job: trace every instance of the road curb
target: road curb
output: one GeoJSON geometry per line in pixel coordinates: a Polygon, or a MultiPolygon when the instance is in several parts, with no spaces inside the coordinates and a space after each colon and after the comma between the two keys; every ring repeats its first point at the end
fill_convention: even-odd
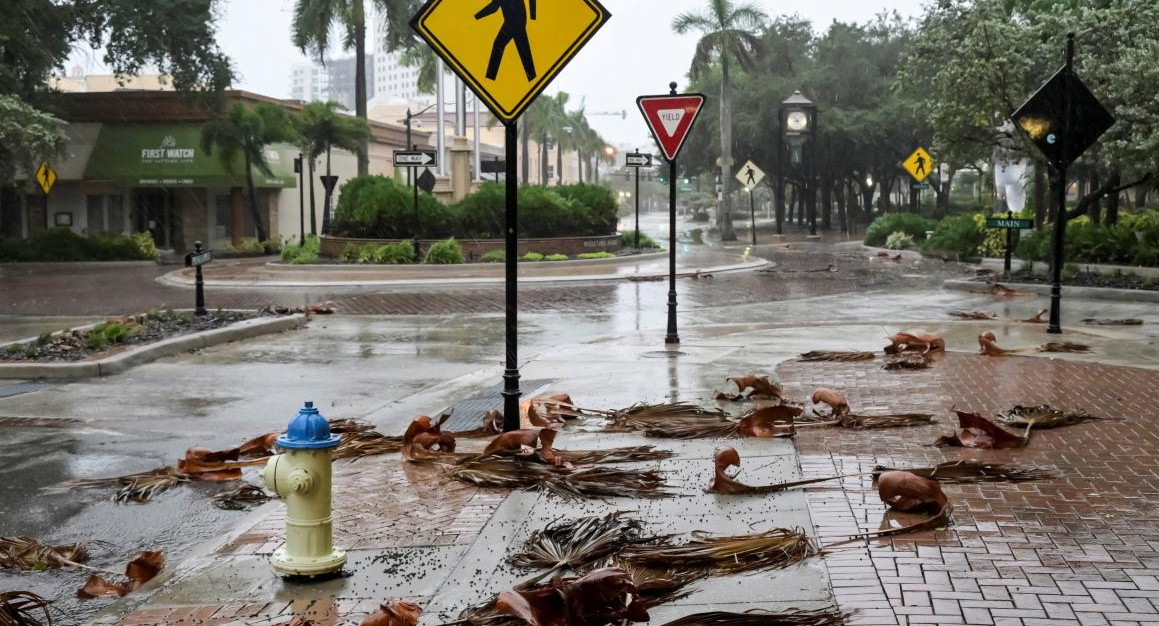
{"type": "MultiPolygon", "coordinates": [[[[1143,303],[1159,303],[1159,291],[1134,290],[1107,288],[1064,286],[1063,291],[1064,296],[1100,301],[1134,302],[1143,303]]],[[[973,292],[983,288],[988,282],[984,279],[950,279],[943,282],[943,288],[951,290],[973,292]]],[[[1002,285],[1020,292],[1046,296],[1051,294],[1051,285],[1000,282],[1002,285]]]]}
{"type": "Polygon", "coordinates": [[[276,333],[302,328],[308,323],[304,314],[281,317],[247,320],[222,328],[172,338],[151,344],[138,347],[98,360],[69,363],[0,363],[0,379],[20,379],[25,380],[93,378],[116,375],[138,366],[166,357],[267,334],[276,333]]]}

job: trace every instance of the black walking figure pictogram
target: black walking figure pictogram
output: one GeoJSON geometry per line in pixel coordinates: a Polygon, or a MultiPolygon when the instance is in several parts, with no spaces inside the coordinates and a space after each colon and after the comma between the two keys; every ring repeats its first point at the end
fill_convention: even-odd
{"type": "Polygon", "coordinates": [[[477,21],[498,11],[502,11],[503,23],[495,39],[486,75],[491,81],[496,79],[506,49],[510,43],[514,42],[528,80],[533,81],[537,75],[527,33],[527,20],[536,20],[536,0],[525,0],[530,4],[529,12],[524,0],[491,0],[489,4],[474,16],[477,21]]]}
{"type": "Polygon", "coordinates": [[[747,169],[746,174],[747,172],[747,185],[751,186],[755,186],[755,172],[751,164],[747,169]]]}
{"type": "Polygon", "coordinates": [[[917,154],[915,158],[916,162],[915,172],[920,174],[924,174],[927,172],[926,167],[926,160],[921,154],[917,154]]]}

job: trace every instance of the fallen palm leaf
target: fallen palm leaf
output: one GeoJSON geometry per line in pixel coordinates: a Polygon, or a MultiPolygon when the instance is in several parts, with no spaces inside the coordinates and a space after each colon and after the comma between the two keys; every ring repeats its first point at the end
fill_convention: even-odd
{"type": "Polygon", "coordinates": [[[979,311],[958,311],[956,310],[947,312],[949,316],[965,320],[993,320],[997,319],[997,314],[979,311]]]}
{"type": "Polygon", "coordinates": [[[374,430],[356,432],[348,432],[343,434],[340,444],[333,452],[333,459],[356,459],[371,456],[393,454],[399,453],[403,448],[402,437],[396,436],[388,436],[374,430]]]}
{"type": "Polygon", "coordinates": [[[1144,324],[1143,320],[1134,318],[1115,319],[1097,318],[1088,318],[1081,321],[1089,325],[1108,326],[1136,326],[1144,324]]]}
{"type": "Polygon", "coordinates": [[[112,498],[116,502],[133,502],[140,503],[148,501],[158,494],[168,490],[183,482],[188,482],[190,478],[171,467],[163,467],[155,470],[111,478],[74,480],[61,485],[63,489],[114,488],[119,488],[112,498]]]}
{"type": "Polygon", "coordinates": [[[369,615],[359,626],[417,626],[423,610],[416,604],[399,600],[393,600],[388,602],[381,604],[376,612],[369,615]]]}
{"type": "Polygon", "coordinates": [[[329,427],[332,434],[341,434],[363,432],[374,430],[374,426],[368,422],[359,419],[351,418],[341,418],[328,420],[329,427]]]}
{"type": "Polygon", "coordinates": [[[403,437],[401,455],[408,461],[428,460],[437,457],[434,450],[444,453],[453,453],[456,448],[456,439],[448,433],[443,433],[441,428],[451,416],[450,411],[440,416],[436,423],[432,423],[430,417],[425,415],[418,416],[409,426],[403,437]]]}
{"type": "Polygon", "coordinates": [[[663,489],[664,479],[660,472],[652,470],[628,470],[599,467],[569,468],[522,460],[516,457],[499,457],[481,458],[477,457],[462,461],[447,473],[446,478],[482,487],[512,489],[543,489],[565,497],[660,497],[668,495],[663,489]]]}
{"type": "Polygon", "coordinates": [[[586,465],[600,463],[614,463],[654,461],[667,459],[672,457],[674,453],[668,450],[657,450],[654,446],[649,445],[622,447],[602,450],[554,450],[555,457],[576,465],[586,465]]]}
{"type": "Polygon", "coordinates": [[[12,591],[0,593],[0,626],[51,626],[50,602],[37,594],[27,591],[12,591]],[[34,614],[42,613],[45,621],[40,621],[34,614]]]}
{"type": "Polygon", "coordinates": [[[949,461],[933,467],[909,468],[891,468],[879,466],[874,469],[874,475],[894,471],[904,471],[925,478],[934,479],[943,484],[968,484],[986,482],[1004,482],[1019,483],[1047,479],[1056,476],[1055,472],[1044,469],[974,461],[949,461]]]}
{"type": "Polygon", "coordinates": [[[1025,426],[1034,429],[1048,429],[1075,425],[1087,421],[1101,421],[1107,419],[1080,412],[1068,412],[1053,408],[1047,405],[1041,405],[1030,407],[1017,406],[998,415],[998,422],[1004,425],[1019,427],[1025,426]]]}
{"type": "Polygon", "coordinates": [[[522,551],[508,557],[511,563],[520,567],[543,569],[547,571],[517,588],[532,584],[569,568],[575,571],[619,551],[627,544],[639,539],[643,527],[639,520],[627,517],[621,512],[615,512],[603,517],[586,517],[560,524],[553,524],[542,530],[535,531],[526,542],[522,551]]]}
{"type": "Polygon", "coordinates": [[[1052,353],[1083,353],[1091,351],[1091,346],[1074,342],[1049,342],[1042,345],[1037,349],[1041,352],[1052,353]]]}
{"type": "Polygon", "coordinates": [[[736,613],[716,611],[690,615],[668,622],[662,626],[843,626],[852,614],[835,608],[827,609],[801,610],[791,610],[780,612],[768,612],[761,610],[755,610],[743,613],[736,613]]]}
{"type": "Polygon", "coordinates": [[[719,575],[787,567],[816,554],[816,549],[806,534],[802,530],[774,529],[766,532],[752,535],[711,537],[696,533],[690,541],[681,545],[634,545],[625,549],[621,558],[632,563],[650,567],[665,568],[676,566],[683,568],[696,569],[719,575]]]}
{"type": "Polygon", "coordinates": [[[934,333],[915,333],[899,332],[887,338],[891,343],[883,349],[886,354],[897,354],[914,351],[925,353],[937,351],[945,351],[945,342],[942,337],[934,333]]]}
{"type": "Polygon", "coordinates": [[[93,574],[76,594],[81,598],[92,598],[104,596],[123,596],[151,580],[164,568],[165,559],[160,551],[145,551],[133,558],[126,566],[126,576],[129,581],[118,583],[112,583],[98,575],[93,574]]]}
{"type": "Polygon", "coordinates": [[[1025,447],[1029,441],[1030,427],[1028,426],[1024,437],[1012,434],[978,414],[954,410],[959,418],[960,429],[952,435],[946,435],[939,438],[934,445],[941,446],[951,446],[984,449],[1009,449],[1025,447]]]}
{"type": "Polygon", "coordinates": [[[253,456],[264,457],[269,456],[274,454],[277,440],[279,433],[267,433],[267,434],[256,437],[242,444],[239,448],[239,456],[243,458],[253,456]]]}
{"type": "Polygon", "coordinates": [[[690,584],[705,577],[705,571],[683,568],[678,565],[663,568],[649,567],[616,558],[611,565],[627,572],[636,586],[639,597],[639,601],[643,608],[648,609],[686,597],[693,592],[684,589],[690,584]]]}
{"type": "Polygon", "coordinates": [[[273,498],[260,487],[247,484],[237,489],[219,494],[213,498],[215,505],[219,508],[227,510],[245,510],[252,506],[263,504],[273,498]]]}
{"type": "Polygon", "coordinates": [[[851,413],[835,417],[829,416],[810,416],[797,419],[797,428],[820,427],[838,427],[852,429],[877,429],[922,426],[932,424],[935,418],[932,414],[920,413],[907,413],[876,415],[863,415],[851,413]]]}
{"type": "Polygon", "coordinates": [[[971,293],[982,293],[1006,297],[1011,297],[1019,294],[1019,292],[997,283],[991,283],[983,290],[976,290],[971,293]]]}
{"type": "Polygon", "coordinates": [[[911,512],[927,510],[940,511],[948,504],[948,500],[937,481],[905,471],[886,471],[877,476],[878,497],[892,509],[904,512],[911,512]]]}
{"type": "Polygon", "coordinates": [[[647,611],[637,602],[638,592],[627,572],[612,567],[594,571],[580,578],[565,580],[557,578],[546,585],[526,590],[515,590],[500,592],[495,608],[499,613],[514,616],[531,626],[597,626],[649,621],[647,611]]]}
{"type": "Polygon", "coordinates": [[[779,384],[773,382],[766,376],[737,376],[727,378],[726,381],[734,384],[737,389],[736,393],[714,391],[714,399],[733,401],[764,399],[779,400],[782,396],[782,389],[779,384]]]}
{"type": "Polygon", "coordinates": [[[988,331],[978,336],[978,342],[980,347],[979,354],[986,356],[1004,356],[1021,353],[1025,351],[1021,349],[1004,349],[998,346],[996,336],[992,331],[988,331]]]}
{"type": "Polygon", "coordinates": [[[889,371],[906,370],[918,370],[927,369],[932,363],[932,358],[929,354],[921,353],[907,353],[891,358],[883,365],[882,369],[889,371]]]}
{"type": "Polygon", "coordinates": [[[715,467],[714,476],[709,485],[707,492],[727,495],[746,494],[753,494],[757,495],[775,493],[800,485],[802,483],[786,483],[757,487],[747,485],[738,481],[735,477],[728,474],[728,470],[733,467],[739,468],[741,460],[737,451],[729,446],[724,446],[717,449],[714,454],[714,463],[715,467]]]}
{"type": "Polygon", "coordinates": [[[823,351],[819,350],[806,352],[799,355],[799,360],[805,362],[851,362],[869,360],[876,358],[876,354],[872,352],[854,351],[823,351]]]}
{"type": "Polygon", "coordinates": [[[1023,323],[1040,324],[1046,323],[1048,322],[1042,318],[1049,312],[1049,309],[1042,309],[1035,315],[1027,319],[1021,320],[1023,323]]]}
{"type": "Polygon", "coordinates": [[[781,404],[754,409],[741,418],[737,425],[737,434],[744,437],[767,438],[789,437],[796,434],[794,423],[795,419],[802,414],[804,410],[802,406],[781,401],[781,404]]]}
{"type": "Polygon", "coordinates": [[[48,545],[27,537],[0,537],[0,568],[23,570],[39,570],[66,567],[78,567],[88,559],[88,554],[82,543],[59,545],[48,545]]]}
{"type": "Polygon", "coordinates": [[[815,405],[826,405],[829,409],[829,413],[828,417],[837,417],[849,413],[850,407],[846,399],[842,394],[827,388],[819,388],[811,395],[811,402],[815,405]]]}

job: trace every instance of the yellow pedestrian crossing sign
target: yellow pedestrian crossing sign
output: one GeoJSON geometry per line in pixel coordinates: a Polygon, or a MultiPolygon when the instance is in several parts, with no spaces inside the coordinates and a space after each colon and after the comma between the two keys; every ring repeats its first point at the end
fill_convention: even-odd
{"type": "Polygon", "coordinates": [[[748,190],[750,191],[759,185],[767,175],[749,159],[736,175],[737,180],[748,190]]]}
{"type": "Polygon", "coordinates": [[[917,182],[921,183],[931,174],[935,166],[935,164],[929,153],[923,147],[918,147],[912,155],[903,162],[903,166],[917,182]]]}
{"type": "Polygon", "coordinates": [[[497,117],[506,122],[516,119],[522,113],[609,18],[611,14],[596,0],[429,0],[411,20],[412,27],[491,110],[497,117]]]}
{"type": "Polygon", "coordinates": [[[47,162],[42,162],[36,173],[36,180],[46,196],[50,194],[57,180],[57,174],[47,162]]]}

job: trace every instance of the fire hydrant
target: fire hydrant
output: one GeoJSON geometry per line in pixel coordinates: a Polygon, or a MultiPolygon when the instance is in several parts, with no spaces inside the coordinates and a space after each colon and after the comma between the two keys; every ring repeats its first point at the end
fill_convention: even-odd
{"type": "Polygon", "coordinates": [[[315,576],[339,572],[346,562],[346,552],[333,546],[333,520],[331,506],[332,466],[331,450],[339,445],[341,437],[331,433],[328,423],[311,402],[307,402],[290,423],[286,433],[277,439],[277,446],[286,452],[269,459],[261,475],[268,487],[286,501],[286,543],[274,552],[271,560],[274,570],[285,576],[315,576]]]}

